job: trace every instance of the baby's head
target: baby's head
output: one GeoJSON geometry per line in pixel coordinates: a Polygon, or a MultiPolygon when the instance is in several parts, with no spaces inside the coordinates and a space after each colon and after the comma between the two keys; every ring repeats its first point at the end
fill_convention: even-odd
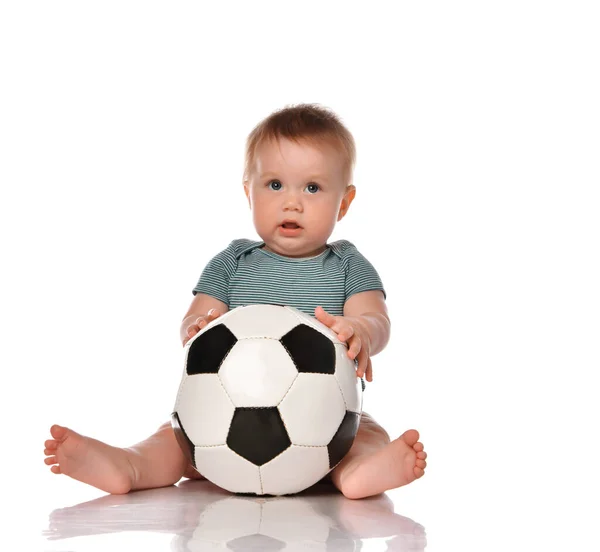
{"type": "Polygon", "coordinates": [[[247,139],[244,178],[244,189],[253,213],[254,225],[267,250],[289,257],[310,257],[322,252],[336,224],[346,213],[355,196],[355,188],[352,184],[352,176],[355,160],[355,144],[352,136],[335,114],[319,106],[303,104],[276,111],[256,126],[247,139]]]}

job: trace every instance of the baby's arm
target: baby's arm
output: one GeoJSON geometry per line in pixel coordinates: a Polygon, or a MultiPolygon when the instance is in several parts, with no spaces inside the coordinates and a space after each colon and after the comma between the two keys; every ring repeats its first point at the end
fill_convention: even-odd
{"type": "Polygon", "coordinates": [[[370,355],[372,356],[382,351],[388,343],[390,335],[390,321],[383,293],[377,290],[353,294],[346,302],[344,306],[344,317],[356,317],[364,326],[370,338],[370,355]]]}
{"type": "Polygon", "coordinates": [[[357,376],[361,377],[366,374],[367,381],[372,382],[372,367],[370,357],[378,353],[385,348],[389,340],[390,332],[390,322],[383,293],[377,290],[355,293],[345,303],[343,316],[334,316],[326,312],[322,307],[318,307],[315,311],[316,318],[325,324],[338,334],[338,339],[347,343],[349,348],[348,353],[349,358],[358,360],[357,376]]]}
{"type": "Polygon", "coordinates": [[[229,310],[228,305],[217,299],[209,295],[198,293],[195,296],[188,310],[183,319],[180,330],[180,336],[183,346],[208,323],[229,310]]]}

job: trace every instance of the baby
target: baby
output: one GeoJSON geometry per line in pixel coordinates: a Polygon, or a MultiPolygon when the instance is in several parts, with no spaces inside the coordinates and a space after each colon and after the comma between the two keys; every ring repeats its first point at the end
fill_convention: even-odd
{"type": "MultiPolygon", "coordinates": [[[[349,358],[357,360],[357,376],[373,381],[371,357],[381,351],[389,340],[390,324],[385,301],[385,292],[378,274],[366,258],[348,241],[327,242],[337,222],[346,215],[356,193],[352,180],[355,157],[355,144],[352,136],[336,115],[320,106],[304,104],[280,109],[265,119],[248,135],[243,186],[253,217],[254,226],[262,241],[235,240],[207,264],[193,292],[194,297],[181,325],[180,335],[184,345],[211,320],[240,305],[262,303],[290,305],[315,317],[335,332],[340,340],[347,343],[349,358]]],[[[54,425],[49,429],[53,438],[45,442],[45,461],[53,473],[66,475],[110,493],[120,494],[135,490],[173,485],[183,477],[203,478],[186,460],[169,422],[165,422],[151,437],[129,448],[118,448],[79,434],[68,428],[54,425]]],[[[356,437],[349,452],[327,477],[345,497],[356,499],[371,496],[410,483],[424,474],[427,456],[417,430],[411,429],[392,441],[385,430],[363,411],[356,437]]]]}

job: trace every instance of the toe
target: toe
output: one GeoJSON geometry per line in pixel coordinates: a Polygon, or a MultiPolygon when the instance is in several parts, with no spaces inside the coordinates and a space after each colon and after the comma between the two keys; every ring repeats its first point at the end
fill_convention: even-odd
{"type": "Polygon", "coordinates": [[[427,453],[423,451],[419,451],[421,452],[417,452],[417,458],[424,460],[427,458],[427,453]]]}
{"type": "Polygon", "coordinates": [[[67,428],[58,425],[54,425],[50,428],[50,432],[54,439],[59,440],[59,441],[64,440],[65,437],[67,432],[67,428]]]}
{"type": "Polygon", "coordinates": [[[401,437],[407,445],[413,447],[417,442],[419,438],[419,434],[417,430],[411,429],[403,433],[401,437]]]}
{"type": "Polygon", "coordinates": [[[44,459],[45,464],[49,465],[53,465],[58,463],[57,462],[56,456],[51,456],[44,459]]]}
{"type": "Polygon", "coordinates": [[[418,442],[413,445],[413,449],[417,452],[420,452],[424,450],[424,447],[422,443],[420,442],[418,442]]]}
{"type": "Polygon", "coordinates": [[[414,469],[414,473],[417,479],[423,476],[424,474],[424,470],[420,468],[416,467],[414,469]]]}
{"type": "Polygon", "coordinates": [[[415,462],[415,466],[419,468],[424,470],[426,466],[426,462],[424,460],[420,460],[418,458],[415,462]]]}
{"type": "Polygon", "coordinates": [[[58,446],[58,443],[54,440],[46,440],[44,444],[46,449],[52,450],[56,450],[58,446]]]}
{"type": "Polygon", "coordinates": [[[50,468],[52,472],[52,473],[59,474],[61,474],[60,466],[58,465],[54,465],[50,468]]]}

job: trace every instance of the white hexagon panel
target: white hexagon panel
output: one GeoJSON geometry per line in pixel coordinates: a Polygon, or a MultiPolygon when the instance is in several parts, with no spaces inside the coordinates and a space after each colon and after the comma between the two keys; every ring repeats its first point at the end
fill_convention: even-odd
{"type": "Polygon", "coordinates": [[[358,413],[362,413],[362,404],[363,380],[357,377],[355,362],[347,356],[348,350],[346,346],[341,344],[335,344],[336,363],[335,377],[339,385],[345,404],[347,410],[358,413]]]}
{"type": "Polygon", "coordinates": [[[291,440],[295,444],[307,446],[326,446],[332,439],[343,420],[346,410],[344,400],[340,388],[334,375],[313,374],[301,373],[279,406],[280,413],[291,440]]]}
{"type": "Polygon", "coordinates": [[[236,310],[236,315],[223,320],[223,323],[230,329],[237,339],[263,338],[267,336],[272,339],[279,339],[303,321],[304,314],[297,310],[292,308],[273,305],[254,305],[250,307],[241,307],[236,310]]]}
{"type": "Polygon", "coordinates": [[[252,463],[233,452],[228,446],[212,447],[197,446],[194,451],[195,467],[202,475],[215,484],[226,490],[233,492],[262,494],[259,469],[252,463]]]}
{"type": "Polygon", "coordinates": [[[298,374],[297,369],[279,340],[263,338],[251,338],[240,340],[235,344],[220,367],[218,375],[227,393],[235,405],[239,407],[255,407],[276,406],[287,392],[298,374]]]}
{"type": "Polygon", "coordinates": [[[198,374],[189,376],[185,373],[176,401],[175,410],[178,414],[180,424],[185,427],[188,438],[197,446],[212,446],[225,444],[227,436],[235,408],[224,389],[217,374],[198,374]],[[219,412],[219,416],[215,417],[213,412],[219,412]]]}
{"type": "Polygon", "coordinates": [[[282,453],[260,468],[262,488],[265,494],[291,494],[299,492],[318,482],[330,470],[329,463],[329,455],[327,446],[311,447],[292,445],[282,453]]]}

